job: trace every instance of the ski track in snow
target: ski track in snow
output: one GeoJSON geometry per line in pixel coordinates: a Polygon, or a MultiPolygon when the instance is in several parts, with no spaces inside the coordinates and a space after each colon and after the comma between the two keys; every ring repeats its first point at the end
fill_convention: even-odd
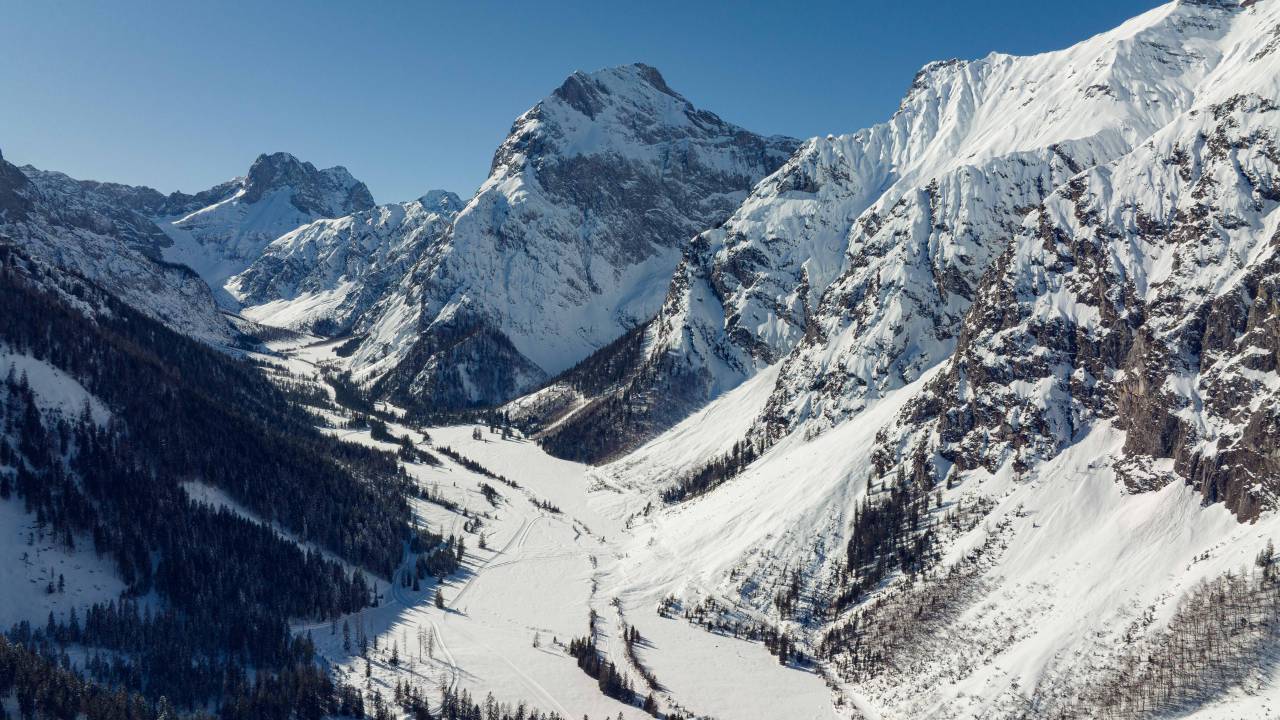
{"type": "MultiPolygon", "coordinates": [[[[460,612],[465,612],[465,607],[460,604],[482,572],[487,569],[495,558],[508,554],[513,548],[517,549],[522,548],[534,521],[524,516],[521,520],[521,525],[502,548],[481,563],[466,581],[461,589],[453,599],[452,603],[457,606],[460,612]]],[[[504,565],[517,560],[513,560],[498,565],[504,565]]]]}
{"type": "Polygon", "coordinates": [[[458,678],[458,666],[444,639],[444,636],[437,623],[433,619],[430,623],[434,633],[434,637],[446,659],[451,679],[449,685],[450,689],[456,689],[458,678]]]}

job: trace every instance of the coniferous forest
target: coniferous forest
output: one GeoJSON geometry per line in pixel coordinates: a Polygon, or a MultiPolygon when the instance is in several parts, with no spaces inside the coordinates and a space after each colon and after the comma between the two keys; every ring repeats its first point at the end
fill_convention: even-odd
{"type": "MultiPolygon", "coordinates": [[[[57,664],[68,645],[85,649],[84,673],[116,692],[135,693],[186,710],[213,707],[226,717],[272,716],[257,703],[276,702],[283,711],[315,704],[317,716],[333,711],[338,701],[331,682],[313,661],[309,640],[290,633],[289,620],[327,618],[358,610],[374,601],[370,575],[390,576],[411,533],[405,496],[408,484],[390,455],[329,439],[317,432],[298,408],[248,364],[173,333],[74,276],[53,277],[15,251],[0,246],[0,306],[25,308],[23,313],[0,313],[0,342],[13,351],[35,357],[71,375],[111,410],[110,420],[100,425],[88,410],[75,419],[42,414],[24,376],[1,368],[0,391],[4,442],[0,442],[0,466],[7,468],[1,493],[35,515],[38,527],[70,548],[83,542],[111,561],[128,588],[126,598],[91,607],[83,615],[51,616],[44,627],[12,627],[5,650],[9,681],[21,683],[22,669],[57,664]],[[261,522],[189,499],[181,484],[189,480],[216,487],[241,506],[308,543],[294,543],[261,522]],[[92,320],[69,306],[70,300],[98,307],[92,320]]],[[[81,681],[68,679],[62,689],[31,690],[48,717],[62,717],[60,709],[81,702],[81,712],[128,713],[134,702],[86,691],[81,681]]],[[[54,684],[61,675],[30,671],[54,684]]],[[[424,530],[420,543],[440,540],[424,530]]]]}

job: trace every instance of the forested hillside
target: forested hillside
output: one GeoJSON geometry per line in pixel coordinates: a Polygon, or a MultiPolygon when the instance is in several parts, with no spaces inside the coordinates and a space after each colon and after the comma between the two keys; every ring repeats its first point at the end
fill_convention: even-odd
{"type": "Polygon", "coordinates": [[[74,418],[43,412],[25,375],[8,372],[1,384],[4,432],[0,433],[0,493],[36,515],[38,525],[66,545],[91,544],[96,553],[109,558],[128,586],[127,598],[90,608],[82,617],[50,615],[47,627],[14,627],[11,638],[32,647],[82,647],[91,677],[187,708],[245,703],[255,683],[271,682],[274,672],[296,677],[282,702],[315,692],[332,695],[330,684],[312,660],[308,641],[290,633],[289,620],[326,618],[360,609],[373,600],[369,574],[389,577],[411,532],[405,495],[407,483],[391,455],[330,439],[314,429],[305,413],[246,361],[232,358],[173,332],[71,274],[51,272],[12,247],[0,246],[0,306],[23,310],[0,314],[0,343],[11,353],[33,357],[74,377],[111,411],[104,424],[87,411],[74,418]],[[217,487],[242,506],[289,529],[305,546],[230,510],[192,501],[181,487],[188,480],[217,487]]]}

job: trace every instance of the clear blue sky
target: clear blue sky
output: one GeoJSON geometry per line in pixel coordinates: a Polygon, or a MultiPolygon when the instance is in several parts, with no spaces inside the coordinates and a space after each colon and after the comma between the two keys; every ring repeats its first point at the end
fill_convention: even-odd
{"type": "Polygon", "coordinates": [[[323,167],[342,163],[368,184],[379,202],[409,199],[435,187],[469,195],[487,174],[492,153],[514,118],[560,84],[567,73],[638,61],[658,66],[671,86],[698,105],[757,132],[808,136],[852,131],[887,118],[918,68],[932,59],[980,57],[993,50],[1022,54],[1065,47],[1159,4],[1156,0],[1079,0],[1051,3],[1003,0],[960,2],[950,0],[810,2],[482,2],[339,2],[267,0],[251,2],[0,0],[0,148],[7,159],[80,176],[193,192],[243,173],[259,152],[286,150],[323,167]]]}

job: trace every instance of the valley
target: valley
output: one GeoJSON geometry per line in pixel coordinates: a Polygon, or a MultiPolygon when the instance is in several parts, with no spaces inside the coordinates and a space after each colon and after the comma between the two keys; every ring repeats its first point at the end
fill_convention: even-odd
{"type": "Polygon", "coordinates": [[[614,65],[549,81],[504,132],[474,194],[434,189],[382,204],[344,165],[321,167],[286,152],[260,153],[239,175],[192,194],[93,180],[0,159],[0,720],[915,720],[1127,720],[1280,718],[1280,207],[1280,0],[1169,0],[1099,32],[1021,56],[1002,52],[924,63],[880,122],[804,139],[753,132],[694,104],[648,63],[614,65]]]}
{"type": "MultiPolygon", "coordinates": [[[[1171,485],[1157,494],[1130,496],[1117,490],[1096,465],[1123,437],[1104,427],[1031,477],[990,476],[939,494],[944,508],[962,507],[983,497],[991,505],[980,526],[953,531],[945,554],[912,592],[926,598],[936,591],[952,618],[945,627],[927,624],[907,637],[902,667],[859,682],[803,660],[783,664],[759,641],[691,619],[684,611],[714,599],[721,621],[740,626],[775,623],[772,604],[796,557],[815,564],[804,572],[822,573],[822,546],[847,521],[832,510],[855,507],[868,488],[847,483],[848,474],[867,472],[876,435],[932,375],[870,408],[842,431],[783,445],[713,496],[671,507],[658,497],[671,479],[732,444],[767,383],[744,385],[621,462],[597,467],[556,459],[522,436],[483,426],[414,427],[388,420],[387,429],[425,449],[444,446],[521,486],[513,489],[437,453],[441,465],[407,464],[418,486],[457,505],[453,511],[417,498],[413,510],[423,522],[467,537],[467,560],[457,575],[415,591],[392,582],[381,605],[333,622],[306,626],[325,661],[351,683],[392,695],[398,683],[451,687],[572,716],[647,718],[638,708],[606,697],[568,653],[568,640],[586,634],[588,617],[595,613],[597,646],[646,695],[644,672],[656,678],[659,711],[714,718],[965,717],[965,713],[1006,713],[1031,704],[1052,705],[1055,693],[1079,691],[1069,678],[1100,676],[1121,656],[1109,635],[1146,616],[1145,624],[1173,613],[1178,596],[1223,573],[1248,570],[1258,549],[1280,533],[1278,520],[1242,526],[1227,512],[1203,515],[1191,490],[1171,485]],[[985,545],[977,584],[959,597],[947,594],[942,579],[985,545]],[[368,661],[343,646],[343,624],[369,636],[368,661]],[[640,631],[636,665],[626,646],[624,626],[640,631]],[[502,498],[492,504],[478,488],[495,486],[502,498]],[[678,611],[662,612],[665,598],[676,598],[678,611]],[[483,518],[478,533],[464,530],[474,517],[483,518]],[[437,590],[445,596],[445,608],[433,605],[437,590]]],[[[1196,718],[1269,717],[1280,710],[1267,695],[1253,695],[1279,678],[1264,674],[1248,680],[1196,714],[1196,718]]],[[[338,367],[337,342],[311,339],[312,344],[281,351],[295,378],[317,379],[316,366],[338,367]]],[[[816,651],[823,625],[799,613],[786,628],[810,656],[816,651]]],[[[328,430],[342,438],[393,451],[397,444],[373,439],[367,430],[328,430]]],[[[829,598],[802,598],[815,611],[829,598]]],[[[888,586],[871,598],[895,598],[888,586]]],[[[384,405],[391,418],[404,412],[384,405]]]]}
{"type": "MultiPolygon", "coordinates": [[[[387,420],[386,429],[424,449],[443,446],[520,485],[518,490],[467,468],[437,452],[440,465],[406,463],[407,472],[422,489],[457,506],[454,510],[420,498],[413,501],[414,514],[425,524],[466,537],[467,559],[458,573],[436,586],[429,578],[418,591],[392,581],[380,605],[336,620],[294,628],[314,637],[320,657],[353,685],[374,688],[390,698],[398,682],[420,685],[433,695],[441,685],[469,690],[478,701],[491,691],[499,702],[528,704],[567,717],[644,718],[652,715],[603,695],[595,679],[583,673],[567,650],[569,639],[586,635],[591,612],[597,614],[597,642],[603,653],[629,676],[641,698],[652,692],[664,714],[673,711],[712,717],[775,718],[781,714],[807,718],[835,718],[830,690],[812,669],[783,667],[761,644],[706,631],[679,618],[658,615],[660,600],[684,583],[678,567],[646,567],[634,561],[631,553],[652,554],[651,531],[639,533],[644,505],[653,505],[649,494],[621,486],[589,466],[550,457],[530,440],[481,427],[482,440],[472,437],[477,425],[418,428],[387,420]],[[642,633],[637,655],[661,687],[651,692],[627,652],[623,624],[642,633]],[[343,646],[343,626],[369,637],[368,661],[343,646]],[[487,483],[499,491],[497,503],[489,502],[479,488],[487,483]],[[445,609],[434,607],[435,593],[444,593],[445,609]],[[463,529],[476,518],[482,519],[477,531],[463,529]],[[744,684],[746,678],[767,678],[767,682],[744,684]]],[[[317,368],[342,362],[332,351],[338,343],[312,339],[282,353],[292,379],[318,381],[317,368]]],[[[394,451],[399,445],[373,439],[368,430],[328,430],[342,439],[394,451]]],[[[412,555],[397,572],[397,580],[412,572],[412,555]]],[[[392,417],[403,412],[384,405],[392,417]]],[[[346,417],[332,416],[339,426],[346,417]]]]}

